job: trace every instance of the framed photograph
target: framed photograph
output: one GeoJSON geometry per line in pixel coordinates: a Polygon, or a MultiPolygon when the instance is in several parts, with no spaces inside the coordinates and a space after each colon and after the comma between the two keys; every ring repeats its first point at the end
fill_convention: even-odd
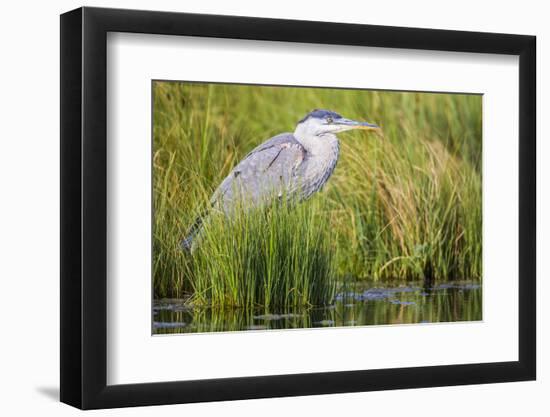
{"type": "Polygon", "coordinates": [[[531,36],[129,10],[82,8],[61,15],[61,401],[85,409],[533,380],[536,374],[535,259],[536,234],[535,151],[535,38],[531,36]]]}

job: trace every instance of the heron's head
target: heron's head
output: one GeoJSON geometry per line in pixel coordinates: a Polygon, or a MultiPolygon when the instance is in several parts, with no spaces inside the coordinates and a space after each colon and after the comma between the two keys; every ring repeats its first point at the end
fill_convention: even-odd
{"type": "Polygon", "coordinates": [[[305,136],[309,137],[314,136],[321,136],[327,134],[335,134],[353,129],[374,130],[380,129],[377,125],[366,122],[352,120],[343,117],[337,113],[329,110],[315,109],[298,122],[295,133],[299,136],[305,136]]]}

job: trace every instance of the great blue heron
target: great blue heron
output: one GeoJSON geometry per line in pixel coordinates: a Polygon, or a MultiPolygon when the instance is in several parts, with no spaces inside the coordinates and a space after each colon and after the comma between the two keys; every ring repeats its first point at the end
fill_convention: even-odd
{"type": "MultiPolygon", "coordinates": [[[[333,172],[339,157],[339,143],[336,134],[347,130],[358,129],[372,130],[379,129],[378,125],[348,119],[333,111],[317,109],[309,113],[297,123],[294,133],[284,133],[274,136],[254,149],[239,162],[217,188],[210,201],[212,206],[228,214],[246,198],[246,203],[255,206],[272,202],[274,198],[282,198],[304,200],[323,187],[333,172]]],[[[194,240],[202,227],[205,216],[199,216],[194,223],[188,235],[182,242],[183,248],[190,250],[194,240]]]]}

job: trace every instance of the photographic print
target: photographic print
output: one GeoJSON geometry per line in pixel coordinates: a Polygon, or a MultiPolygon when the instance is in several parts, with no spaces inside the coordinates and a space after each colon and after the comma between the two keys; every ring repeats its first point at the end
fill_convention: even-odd
{"type": "Polygon", "coordinates": [[[153,199],[152,330],[154,334],[302,329],[356,326],[475,321],[482,320],[482,96],[478,94],[412,92],[310,87],[247,85],[161,80],[152,82],[153,199]]]}

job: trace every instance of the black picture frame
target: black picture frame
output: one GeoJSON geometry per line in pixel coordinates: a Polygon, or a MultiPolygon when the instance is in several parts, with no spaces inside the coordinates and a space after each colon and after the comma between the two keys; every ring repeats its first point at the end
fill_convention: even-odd
{"type": "Polygon", "coordinates": [[[535,141],[536,77],[536,38],[532,36],[302,21],[84,7],[61,15],[61,310],[61,401],[79,408],[88,409],[336,393],[533,380],[536,376],[536,145],[535,141]],[[505,362],[265,376],[107,386],[107,304],[106,246],[107,242],[107,180],[106,41],[108,32],[121,32],[344,45],[517,55],[519,59],[519,304],[519,361],[505,362]]]}

